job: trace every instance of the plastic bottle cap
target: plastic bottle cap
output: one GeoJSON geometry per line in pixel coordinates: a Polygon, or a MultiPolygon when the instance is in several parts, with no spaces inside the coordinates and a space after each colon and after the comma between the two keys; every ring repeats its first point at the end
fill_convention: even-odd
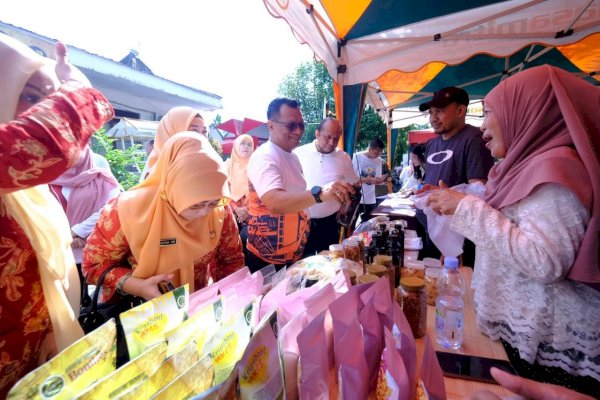
{"type": "Polygon", "coordinates": [[[423,279],[416,277],[405,277],[400,280],[400,282],[401,286],[407,289],[419,289],[425,286],[425,283],[423,279]]]}
{"type": "Polygon", "coordinates": [[[459,263],[457,258],[455,257],[445,257],[444,261],[444,265],[449,268],[458,268],[459,263]]]}

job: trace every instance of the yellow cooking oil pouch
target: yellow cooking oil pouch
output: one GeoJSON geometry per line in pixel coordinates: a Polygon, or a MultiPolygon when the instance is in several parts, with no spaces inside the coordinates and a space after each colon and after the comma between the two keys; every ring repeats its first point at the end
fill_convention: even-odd
{"type": "Polygon", "coordinates": [[[201,309],[177,327],[166,333],[165,336],[168,344],[167,357],[179,351],[191,341],[195,341],[198,351],[201,357],[207,352],[204,349],[209,339],[217,332],[221,325],[221,318],[223,314],[223,300],[219,297],[213,303],[206,306],[201,309]]]}
{"type": "Polygon", "coordinates": [[[81,400],[104,399],[115,399],[138,385],[154,373],[165,360],[166,350],[166,342],[163,341],[146,351],[136,358],[130,361],[91,387],[84,393],[77,398],[81,400]]]}
{"type": "Polygon", "coordinates": [[[165,340],[165,333],[173,329],[187,319],[189,303],[189,285],[185,285],[120,314],[120,319],[123,327],[130,359],[134,358],[141,354],[146,349],[160,342],[165,340]]]}
{"type": "Polygon", "coordinates": [[[212,387],[214,383],[214,368],[208,355],[200,359],[200,360],[186,371],[178,376],[167,386],[151,398],[158,400],[177,400],[190,399],[199,394],[204,392],[212,387]]]}
{"type": "Polygon", "coordinates": [[[168,385],[171,381],[197,363],[200,358],[198,354],[196,345],[192,340],[179,352],[170,357],[161,364],[154,374],[132,389],[119,397],[119,400],[134,400],[147,399],[158,392],[164,387],[168,385]]]}
{"type": "Polygon", "coordinates": [[[252,301],[245,307],[241,309],[229,319],[223,322],[222,326],[207,344],[206,348],[210,353],[213,363],[215,371],[215,385],[219,384],[228,378],[235,365],[241,358],[248,344],[250,338],[253,307],[252,301]]]}
{"type": "Polygon", "coordinates": [[[8,395],[7,399],[47,399],[52,398],[53,400],[70,399],[83,392],[92,384],[113,372],[116,367],[116,326],[113,318],[96,329],[69,346],[53,358],[25,376],[13,386],[8,395]]]}

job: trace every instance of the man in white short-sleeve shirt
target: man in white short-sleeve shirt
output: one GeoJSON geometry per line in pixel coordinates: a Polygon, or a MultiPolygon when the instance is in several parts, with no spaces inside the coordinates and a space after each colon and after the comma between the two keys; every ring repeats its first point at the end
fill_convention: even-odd
{"type": "MultiPolygon", "coordinates": [[[[323,186],[336,180],[343,180],[349,183],[357,183],[358,177],[353,169],[351,157],[345,152],[337,148],[338,143],[342,133],[341,123],[336,119],[328,117],[322,120],[315,134],[316,139],[312,142],[299,147],[294,150],[300,161],[307,184],[307,189],[316,185],[323,186]]],[[[340,226],[335,218],[341,204],[336,201],[327,201],[313,206],[309,208],[311,223],[310,234],[304,252],[304,256],[314,255],[323,250],[328,249],[329,245],[339,242],[340,226]]]]}
{"type": "Polygon", "coordinates": [[[375,138],[370,142],[368,150],[360,152],[354,154],[352,162],[355,170],[360,177],[362,188],[362,196],[360,210],[362,211],[361,222],[371,218],[371,213],[376,206],[376,200],[375,185],[379,185],[385,183],[386,177],[382,177],[382,161],[380,157],[384,147],[383,141],[379,138],[375,138]]]}
{"type": "Polygon", "coordinates": [[[252,155],[247,168],[249,181],[248,210],[250,217],[248,221],[248,268],[255,271],[271,263],[281,267],[301,259],[310,230],[309,217],[304,210],[315,204],[325,201],[349,201],[349,193],[355,191],[351,185],[343,181],[336,181],[323,187],[317,186],[307,190],[300,162],[292,150],[297,147],[304,132],[305,127],[301,110],[297,101],[285,98],[277,98],[270,103],[267,112],[268,120],[267,124],[270,135],[269,141],[258,148],[252,155]]]}

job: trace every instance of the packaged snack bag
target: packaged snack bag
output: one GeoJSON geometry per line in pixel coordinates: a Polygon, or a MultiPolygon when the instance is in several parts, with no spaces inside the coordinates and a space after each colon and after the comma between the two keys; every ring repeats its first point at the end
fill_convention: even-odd
{"type": "Polygon", "coordinates": [[[325,310],[314,318],[298,335],[297,340],[299,351],[299,365],[298,369],[299,391],[299,397],[304,400],[321,399],[328,396],[329,392],[329,364],[326,332],[324,327],[326,318],[330,310],[325,310]]]}
{"type": "Polygon", "coordinates": [[[58,399],[70,399],[83,392],[95,382],[115,371],[116,365],[116,333],[115,320],[111,319],[98,328],[77,341],[50,360],[26,375],[14,385],[8,394],[8,399],[43,399],[47,398],[58,399]]]}
{"type": "Polygon", "coordinates": [[[214,302],[218,295],[218,285],[213,284],[194,292],[190,294],[189,299],[190,302],[189,307],[189,316],[191,316],[203,308],[208,304],[214,302]]]}
{"type": "Polygon", "coordinates": [[[251,275],[250,274],[249,268],[245,266],[237,271],[212,284],[219,288],[219,292],[222,293],[228,289],[228,287],[232,286],[251,275]]]}
{"type": "Polygon", "coordinates": [[[238,311],[238,313],[231,318],[224,321],[221,327],[209,341],[205,348],[210,354],[213,363],[215,376],[214,384],[217,385],[225,381],[229,376],[235,365],[241,358],[250,339],[253,308],[253,303],[249,303],[245,308],[238,311]]]}
{"type": "Polygon", "coordinates": [[[228,296],[232,294],[238,294],[242,292],[251,294],[255,296],[263,295],[262,294],[263,285],[264,281],[263,277],[262,272],[258,271],[233,284],[225,286],[220,286],[220,291],[224,296],[228,296]]]}
{"type": "Polygon", "coordinates": [[[133,359],[139,355],[145,350],[158,343],[165,341],[165,333],[176,327],[184,321],[188,317],[189,297],[189,289],[187,284],[123,313],[120,316],[127,344],[130,359],[133,359]]]}
{"type": "Polygon", "coordinates": [[[429,398],[433,400],[446,400],[446,393],[443,373],[432,344],[428,335],[424,336],[425,347],[421,362],[420,373],[420,379],[427,391],[429,398]]]}
{"type": "Polygon", "coordinates": [[[83,400],[106,399],[114,399],[124,394],[139,384],[153,374],[165,360],[166,350],[166,344],[164,341],[151,348],[135,359],[130,361],[92,386],[84,393],[77,398],[83,400]]]}
{"type": "Polygon", "coordinates": [[[187,370],[199,361],[200,358],[197,351],[196,344],[192,341],[179,352],[165,360],[152,375],[137,386],[118,398],[121,400],[132,400],[147,399],[158,392],[179,375],[187,370]]]}
{"type": "Polygon", "coordinates": [[[315,285],[301,289],[289,294],[278,303],[277,306],[280,319],[285,323],[292,319],[295,315],[305,310],[304,300],[312,296],[321,288],[321,284],[315,284],[315,285]]]}
{"type": "Polygon", "coordinates": [[[304,300],[304,305],[306,310],[306,314],[309,322],[317,315],[327,308],[336,298],[336,293],[332,284],[328,283],[311,296],[304,300]]]}
{"type": "Polygon", "coordinates": [[[416,344],[410,326],[399,305],[397,302],[393,302],[388,310],[388,315],[392,317],[391,319],[393,323],[391,330],[393,337],[396,342],[396,346],[403,360],[406,367],[408,378],[411,383],[410,389],[411,389],[410,398],[414,398],[417,384],[417,363],[416,344]]]}
{"type": "Polygon", "coordinates": [[[286,400],[292,400],[298,399],[298,367],[299,351],[297,339],[298,335],[309,322],[305,313],[300,313],[295,316],[285,326],[278,323],[279,329],[279,333],[278,337],[284,374],[284,382],[286,390],[286,400]]]}
{"type": "Polygon", "coordinates": [[[288,278],[285,278],[277,284],[268,292],[264,295],[260,305],[260,313],[259,311],[260,321],[267,314],[271,311],[277,308],[278,304],[285,298],[287,294],[287,290],[288,278]]]}
{"type": "MultiPolygon", "coordinates": [[[[376,400],[397,400],[412,399],[411,394],[410,383],[404,361],[397,349],[398,344],[394,336],[387,327],[384,327],[384,333],[385,347],[381,357],[381,361],[378,373],[378,378],[376,392],[376,400]]],[[[397,336],[400,334],[395,325],[394,327],[397,336]]]]}
{"type": "MultiPolygon", "coordinates": [[[[338,353],[343,350],[340,343],[350,325],[356,320],[362,305],[357,290],[351,290],[334,301],[329,306],[333,327],[333,346],[335,362],[335,371],[339,371],[339,366],[340,358],[338,353]]],[[[356,286],[353,289],[360,287],[356,286]]]]}
{"type": "Polygon", "coordinates": [[[339,387],[339,399],[366,399],[369,391],[369,372],[367,368],[367,363],[365,358],[362,331],[359,322],[355,319],[348,327],[343,337],[339,342],[339,347],[335,349],[336,359],[339,363],[338,377],[339,387]]]}
{"type": "Polygon", "coordinates": [[[377,382],[377,373],[383,347],[383,336],[380,322],[374,306],[374,298],[372,297],[365,305],[359,314],[358,317],[362,330],[364,346],[364,353],[367,364],[368,371],[370,372],[369,381],[369,389],[374,389],[377,382]]]}
{"type": "Polygon", "coordinates": [[[220,297],[214,299],[213,304],[207,304],[203,309],[199,310],[192,316],[173,329],[165,333],[165,337],[168,344],[167,353],[167,357],[171,356],[179,351],[190,342],[194,341],[197,347],[197,351],[202,357],[205,353],[204,348],[207,342],[217,331],[221,325],[223,312],[223,303],[220,297]]]}
{"type": "Polygon", "coordinates": [[[257,328],[256,332],[252,337],[237,367],[239,379],[241,395],[241,399],[248,400],[264,400],[267,396],[271,399],[283,399],[284,395],[284,391],[283,374],[280,362],[280,356],[276,333],[277,327],[277,312],[273,312],[266,316],[257,328]]]}
{"type": "Polygon", "coordinates": [[[169,385],[165,387],[152,398],[158,400],[180,400],[193,398],[197,395],[202,393],[209,389],[213,386],[214,378],[214,368],[208,355],[201,359],[186,371],[175,378],[169,385]]]}

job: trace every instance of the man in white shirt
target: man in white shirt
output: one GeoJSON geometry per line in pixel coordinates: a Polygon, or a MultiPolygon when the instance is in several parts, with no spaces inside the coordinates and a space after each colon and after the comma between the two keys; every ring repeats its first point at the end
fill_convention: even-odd
{"type": "Polygon", "coordinates": [[[386,177],[382,177],[382,161],[380,157],[385,145],[380,138],[375,138],[370,142],[368,150],[361,152],[355,153],[352,160],[354,169],[359,176],[361,181],[362,187],[361,212],[362,210],[361,221],[365,221],[371,217],[371,213],[376,205],[376,200],[375,185],[383,184],[386,180],[386,177]]]}
{"type": "Polygon", "coordinates": [[[269,141],[259,147],[252,155],[247,168],[249,181],[248,210],[250,217],[248,221],[248,237],[247,244],[248,254],[247,265],[253,272],[271,263],[280,266],[293,263],[302,257],[310,229],[309,218],[304,210],[318,203],[329,201],[349,201],[349,194],[354,192],[353,186],[339,179],[323,187],[317,186],[307,190],[300,162],[292,150],[297,147],[304,132],[305,126],[301,110],[297,101],[285,98],[277,98],[270,103],[267,111],[268,125],[270,136],[269,141]]]}
{"type": "MultiPolygon", "coordinates": [[[[315,132],[316,139],[312,142],[299,147],[294,150],[300,161],[308,188],[315,186],[323,186],[336,180],[341,180],[351,183],[358,182],[358,177],[353,168],[350,156],[345,152],[337,148],[342,132],[341,124],[338,120],[331,118],[324,118],[315,132]]],[[[326,201],[309,208],[311,226],[308,240],[305,247],[304,256],[310,256],[327,249],[330,244],[339,243],[340,226],[336,220],[336,214],[340,207],[340,203],[336,201],[326,201]]]]}

